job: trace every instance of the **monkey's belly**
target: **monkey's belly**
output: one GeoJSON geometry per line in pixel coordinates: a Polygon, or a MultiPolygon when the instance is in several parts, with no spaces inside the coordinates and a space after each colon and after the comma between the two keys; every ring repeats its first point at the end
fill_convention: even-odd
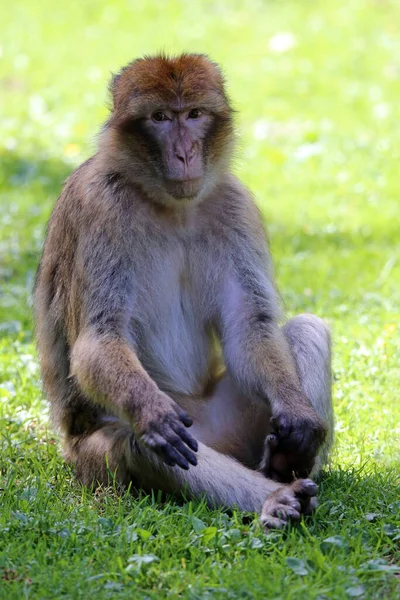
{"type": "Polygon", "coordinates": [[[214,346],[211,335],[203,330],[195,329],[182,320],[175,328],[173,323],[168,329],[143,332],[138,352],[139,359],[146,370],[162,391],[171,394],[193,396],[202,394],[209,380],[212,376],[215,365],[215,355],[214,346]]]}
{"type": "Polygon", "coordinates": [[[194,270],[187,250],[177,243],[171,252],[163,257],[162,261],[149,263],[146,277],[137,273],[136,281],[137,287],[132,325],[136,348],[140,360],[149,374],[162,390],[166,393],[189,396],[202,394],[209,379],[214,361],[215,337],[209,322],[209,313],[205,315],[207,281],[201,269],[194,270]]]}

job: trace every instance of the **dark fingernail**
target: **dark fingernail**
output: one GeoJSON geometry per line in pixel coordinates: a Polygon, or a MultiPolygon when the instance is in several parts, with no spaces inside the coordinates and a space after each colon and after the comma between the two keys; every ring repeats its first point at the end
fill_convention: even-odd
{"type": "Polygon", "coordinates": [[[179,417],[182,423],[187,427],[189,427],[193,424],[193,420],[185,413],[181,413],[179,417]]]}
{"type": "Polygon", "coordinates": [[[289,515],[290,519],[298,521],[301,517],[300,513],[299,513],[296,511],[292,511],[288,512],[288,517],[289,515]]]}
{"type": "Polygon", "coordinates": [[[192,464],[193,466],[197,466],[198,462],[197,459],[195,455],[194,455],[187,456],[187,457],[191,465],[192,464]]]}
{"type": "Polygon", "coordinates": [[[169,463],[177,464],[178,460],[178,454],[173,447],[169,445],[165,447],[164,452],[165,462],[169,461],[169,463]]]}
{"type": "Polygon", "coordinates": [[[276,448],[278,444],[278,439],[276,435],[275,434],[271,434],[267,436],[267,440],[268,444],[272,447],[272,449],[276,448]]]}
{"type": "Polygon", "coordinates": [[[189,447],[195,452],[199,451],[198,450],[198,444],[196,440],[192,439],[191,441],[190,439],[190,443],[188,442],[189,447]]]}
{"type": "Polygon", "coordinates": [[[186,460],[180,459],[178,462],[179,467],[180,467],[185,470],[189,470],[189,464],[186,460]]]}
{"type": "Polygon", "coordinates": [[[306,480],[304,483],[306,487],[311,488],[317,487],[316,483],[314,481],[310,480],[306,480]]]}

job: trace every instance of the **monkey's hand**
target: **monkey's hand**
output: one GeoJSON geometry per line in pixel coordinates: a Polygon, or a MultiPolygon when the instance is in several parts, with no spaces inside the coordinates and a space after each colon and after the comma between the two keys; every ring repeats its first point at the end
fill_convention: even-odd
{"type": "Polygon", "coordinates": [[[282,528],[291,520],[298,521],[302,515],[310,514],[317,504],[316,496],[318,489],[317,485],[310,479],[298,479],[288,486],[283,486],[279,488],[268,497],[263,506],[261,514],[261,521],[265,528],[282,528]]]}
{"type": "Polygon", "coordinates": [[[161,391],[151,402],[147,404],[134,428],[141,442],[161,457],[168,466],[177,466],[188,471],[189,464],[197,466],[197,459],[195,453],[198,449],[198,443],[186,429],[192,425],[192,419],[170,398],[161,391]]]}
{"type": "Polygon", "coordinates": [[[269,447],[269,471],[268,476],[278,481],[289,482],[293,480],[294,476],[307,477],[312,470],[317,454],[327,435],[327,428],[325,424],[312,407],[303,405],[294,412],[278,412],[270,419],[274,431],[267,438],[266,442],[269,447]]]}

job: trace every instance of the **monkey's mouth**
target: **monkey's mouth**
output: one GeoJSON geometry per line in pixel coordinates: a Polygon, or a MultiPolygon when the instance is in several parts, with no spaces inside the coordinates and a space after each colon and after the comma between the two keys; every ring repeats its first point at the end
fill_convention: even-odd
{"type": "Polygon", "coordinates": [[[200,191],[202,183],[202,178],[192,178],[194,179],[180,180],[175,180],[169,179],[165,181],[165,187],[167,191],[170,195],[176,199],[182,199],[186,198],[188,199],[196,197],[200,191]]]}

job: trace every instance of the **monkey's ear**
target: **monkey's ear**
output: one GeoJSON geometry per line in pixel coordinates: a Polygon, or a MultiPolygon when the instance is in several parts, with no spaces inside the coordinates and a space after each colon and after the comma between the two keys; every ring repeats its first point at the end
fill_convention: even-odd
{"type": "Polygon", "coordinates": [[[118,98],[119,95],[120,97],[119,91],[120,85],[120,81],[124,72],[128,69],[129,65],[126,65],[128,66],[122,68],[119,72],[115,74],[113,72],[111,75],[111,79],[109,83],[109,90],[112,97],[113,102],[113,106],[115,109],[117,104],[118,98]]]}
{"type": "Polygon", "coordinates": [[[112,73],[108,88],[113,101],[113,105],[114,109],[116,105],[116,96],[117,96],[116,92],[118,84],[118,80],[120,79],[122,71],[121,72],[116,74],[112,73]]]}

